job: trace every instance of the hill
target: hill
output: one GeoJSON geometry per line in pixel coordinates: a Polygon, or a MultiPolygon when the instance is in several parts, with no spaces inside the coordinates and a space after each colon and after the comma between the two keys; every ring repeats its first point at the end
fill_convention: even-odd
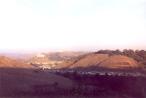
{"type": "Polygon", "coordinates": [[[3,56],[0,56],[0,68],[5,67],[18,68],[32,68],[32,66],[28,64],[25,63],[25,62],[17,60],[3,56]]]}
{"type": "Polygon", "coordinates": [[[114,55],[110,56],[107,54],[102,54],[98,53],[100,54],[96,53],[93,53],[89,54],[85,56],[80,59],[79,59],[72,63],[73,64],[69,66],[72,66],[69,68],[84,67],[88,67],[95,66],[99,67],[112,68],[134,68],[141,67],[137,61],[132,58],[126,56],[118,55],[114,55]]]}
{"type": "Polygon", "coordinates": [[[73,61],[79,57],[80,56],[84,54],[84,52],[54,52],[50,53],[41,53],[37,54],[31,58],[27,61],[28,63],[33,65],[44,69],[44,68],[47,69],[61,68],[68,67],[68,65],[72,64],[72,60],[73,61]]]}
{"type": "Polygon", "coordinates": [[[108,58],[108,55],[106,54],[90,54],[86,55],[82,57],[77,60],[72,64],[71,68],[78,67],[89,67],[95,65],[97,65],[101,62],[108,58]]]}
{"type": "Polygon", "coordinates": [[[111,56],[107,59],[99,64],[100,67],[115,68],[135,68],[140,67],[140,66],[137,61],[132,58],[126,56],[118,55],[114,55],[112,56],[111,56]]]}
{"type": "Polygon", "coordinates": [[[47,54],[49,59],[52,60],[60,60],[58,61],[70,60],[82,55],[86,54],[86,52],[75,52],[69,51],[65,51],[63,52],[59,52],[45,53],[47,54]]]}

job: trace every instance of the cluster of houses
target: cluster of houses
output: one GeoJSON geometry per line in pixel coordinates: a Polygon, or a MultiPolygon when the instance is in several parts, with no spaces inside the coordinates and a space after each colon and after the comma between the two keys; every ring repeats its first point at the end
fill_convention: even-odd
{"type": "Polygon", "coordinates": [[[57,68],[55,67],[62,63],[62,61],[49,60],[49,58],[44,54],[38,54],[35,56],[30,60],[29,59],[29,64],[35,65],[36,66],[41,69],[45,70],[46,69],[52,69],[57,68]]]}

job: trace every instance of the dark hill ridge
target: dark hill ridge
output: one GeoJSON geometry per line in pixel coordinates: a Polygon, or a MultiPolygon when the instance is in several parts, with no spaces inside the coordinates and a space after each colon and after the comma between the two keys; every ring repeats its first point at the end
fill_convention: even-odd
{"type": "Polygon", "coordinates": [[[20,94],[25,95],[25,93],[28,94],[32,94],[37,95],[37,91],[39,94],[39,92],[43,94],[43,93],[48,92],[55,92],[54,90],[56,86],[59,90],[59,88],[63,90],[67,90],[72,88],[73,87],[73,83],[72,80],[66,78],[61,76],[56,75],[42,71],[33,69],[17,68],[0,68],[0,97],[3,96],[16,96],[20,94]]]}

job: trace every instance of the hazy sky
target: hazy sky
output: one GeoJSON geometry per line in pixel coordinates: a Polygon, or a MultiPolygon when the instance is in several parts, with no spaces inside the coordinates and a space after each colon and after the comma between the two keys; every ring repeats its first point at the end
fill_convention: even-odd
{"type": "Polygon", "coordinates": [[[137,49],[146,48],[146,31],[145,33],[146,14],[145,16],[146,8],[143,6],[146,6],[145,0],[0,0],[0,50],[40,50],[44,49],[49,50],[80,50],[108,49],[106,48],[115,49],[132,48],[137,49]]]}

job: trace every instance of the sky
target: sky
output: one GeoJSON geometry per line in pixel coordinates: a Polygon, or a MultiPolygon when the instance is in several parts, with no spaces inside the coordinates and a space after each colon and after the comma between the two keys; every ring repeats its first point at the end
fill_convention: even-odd
{"type": "Polygon", "coordinates": [[[37,51],[42,50],[47,51],[51,51],[82,50],[86,50],[107,49],[146,49],[146,31],[145,33],[146,16],[145,11],[146,13],[146,0],[0,0],[0,51],[37,51]]]}

